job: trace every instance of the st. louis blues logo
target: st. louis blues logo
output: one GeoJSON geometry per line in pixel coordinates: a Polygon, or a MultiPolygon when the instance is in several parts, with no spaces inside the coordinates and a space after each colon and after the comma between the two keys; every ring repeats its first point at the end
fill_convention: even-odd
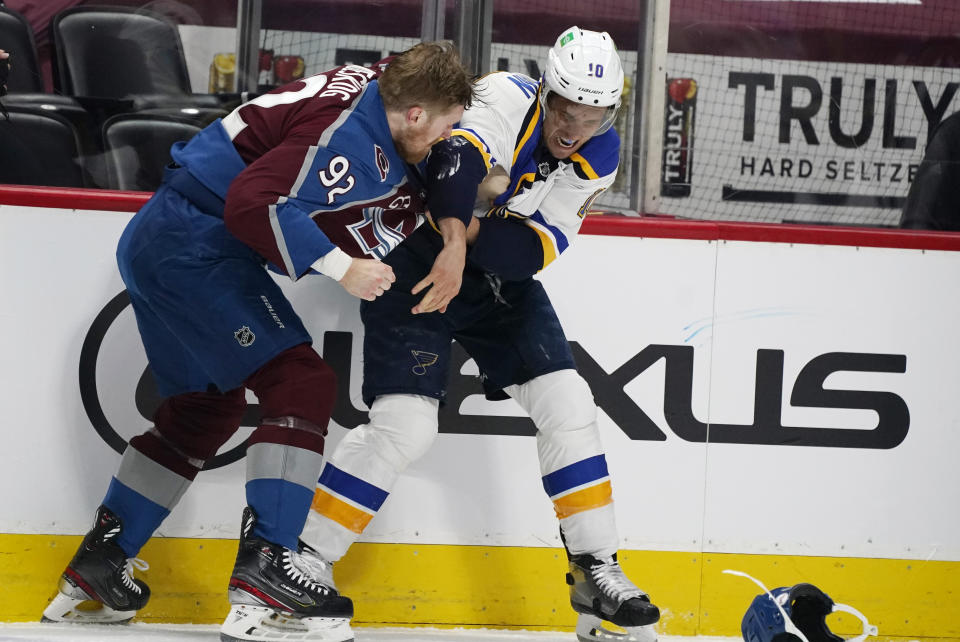
{"type": "Polygon", "coordinates": [[[375,163],[380,175],[381,182],[385,181],[389,172],[390,166],[389,161],[384,151],[380,146],[375,144],[375,163]]]}
{"type": "Polygon", "coordinates": [[[248,347],[254,343],[256,336],[248,326],[244,325],[239,329],[234,332],[234,335],[239,344],[243,347],[248,347]]]}
{"type": "Polygon", "coordinates": [[[417,350],[410,350],[417,364],[411,368],[413,373],[421,376],[426,374],[426,368],[435,364],[438,359],[438,355],[434,353],[417,350]]]}

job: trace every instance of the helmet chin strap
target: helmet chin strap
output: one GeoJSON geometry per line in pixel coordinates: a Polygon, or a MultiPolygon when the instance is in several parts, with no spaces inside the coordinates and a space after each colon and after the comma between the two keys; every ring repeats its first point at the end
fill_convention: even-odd
{"type": "MultiPolygon", "coordinates": [[[[726,569],[723,573],[744,577],[752,581],[766,593],[774,603],[784,619],[785,631],[797,636],[804,642],[810,642],[799,630],[786,613],[779,602],[775,599],[769,590],[757,579],[741,571],[726,569]]],[[[878,635],[878,627],[870,624],[865,616],[852,606],[833,602],[832,612],[846,612],[856,617],[862,622],[862,633],[846,642],[862,642],[868,637],[878,635]]]]}
{"type": "Polygon", "coordinates": [[[870,624],[865,616],[855,608],[848,605],[842,604],[834,603],[833,612],[846,612],[858,618],[862,624],[862,634],[848,640],[847,642],[861,642],[870,636],[878,636],[878,627],[870,624]]]}

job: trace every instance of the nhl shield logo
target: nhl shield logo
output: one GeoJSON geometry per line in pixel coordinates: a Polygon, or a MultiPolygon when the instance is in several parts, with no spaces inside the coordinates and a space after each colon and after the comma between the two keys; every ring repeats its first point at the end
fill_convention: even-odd
{"type": "Polygon", "coordinates": [[[547,177],[550,172],[550,166],[548,162],[544,161],[544,162],[539,163],[538,168],[539,173],[543,178],[547,177]]]}
{"type": "Polygon", "coordinates": [[[249,327],[245,325],[234,332],[234,335],[239,344],[243,347],[249,347],[255,340],[255,335],[249,327]]]}

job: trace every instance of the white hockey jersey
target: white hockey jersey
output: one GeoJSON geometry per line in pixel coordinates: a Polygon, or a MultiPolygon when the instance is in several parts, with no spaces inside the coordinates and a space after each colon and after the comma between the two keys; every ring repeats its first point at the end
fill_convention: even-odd
{"type": "Polygon", "coordinates": [[[493,72],[476,81],[478,100],[468,109],[452,135],[464,138],[480,151],[489,172],[497,166],[509,177],[509,186],[496,197],[486,216],[519,217],[539,235],[543,248],[543,268],[563,252],[578,232],[584,216],[596,198],[614,182],[619,162],[620,140],[613,128],[592,138],[566,160],[556,161],[540,143],[543,115],[539,97],[540,83],[520,73],[493,72]]]}

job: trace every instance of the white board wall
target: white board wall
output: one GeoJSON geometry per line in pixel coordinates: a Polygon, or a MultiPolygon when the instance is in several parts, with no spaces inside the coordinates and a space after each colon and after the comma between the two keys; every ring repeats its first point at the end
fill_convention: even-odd
{"type": "MultiPolygon", "coordinates": [[[[950,464],[960,446],[956,392],[960,384],[960,344],[955,337],[960,307],[952,291],[960,272],[960,252],[583,235],[542,277],[598,398],[623,548],[949,560],[960,559],[960,496],[960,473],[950,464]],[[823,387],[879,395],[888,430],[878,431],[875,410],[797,407],[790,402],[798,378],[813,382],[811,362],[839,369],[822,380],[823,387]],[[779,424],[768,421],[755,430],[744,428],[754,422],[758,353],[763,363],[760,406],[767,415],[782,375],[779,424]],[[796,432],[823,445],[769,445],[764,434],[780,426],[796,432]],[[904,432],[895,447],[873,447],[890,436],[904,432]],[[843,434],[857,446],[831,445],[843,434]],[[897,398],[907,407],[909,422],[903,422],[897,398]],[[903,361],[903,371],[880,371],[903,361]],[[709,423],[702,439],[694,429],[709,423]]],[[[0,401],[6,412],[0,484],[13,491],[0,497],[0,533],[84,533],[120,457],[95,431],[81,395],[81,355],[86,341],[85,380],[110,426],[125,440],[150,426],[135,405],[136,389],[146,362],[128,305],[106,326],[95,359],[95,383],[90,378],[91,327],[123,289],[113,258],[116,242],[130,214],[0,206],[0,282],[6,305],[0,313],[0,401]]],[[[402,481],[363,537],[368,541],[559,547],[552,510],[539,481],[534,442],[530,436],[446,433],[402,481]]],[[[203,473],[159,533],[187,537],[236,537],[243,497],[244,464],[240,461],[203,473]]],[[[324,341],[352,341],[349,385],[340,384],[360,412],[360,327],[356,301],[319,276],[284,288],[324,352],[324,341]]],[[[471,395],[459,405],[460,418],[445,416],[442,431],[470,425],[495,434],[522,412],[511,402],[489,402],[471,395]]],[[[332,448],[347,428],[333,424],[327,448],[332,448]]],[[[236,446],[251,428],[242,428],[226,449],[236,446]]],[[[476,374],[468,361],[459,376],[476,374]]]]}

